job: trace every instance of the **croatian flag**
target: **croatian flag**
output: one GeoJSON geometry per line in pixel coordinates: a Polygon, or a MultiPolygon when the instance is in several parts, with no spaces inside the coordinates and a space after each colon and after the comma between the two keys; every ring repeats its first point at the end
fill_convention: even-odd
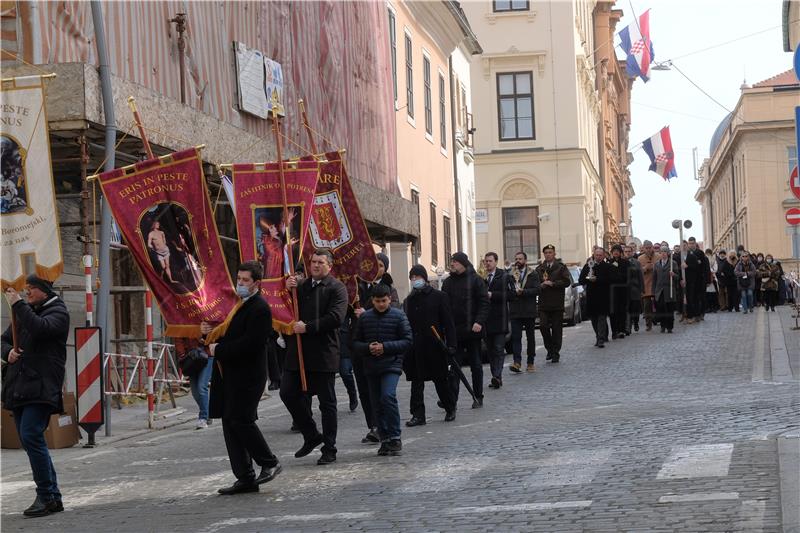
{"type": "Polygon", "coordinates": [[[652,42],[650,38],[649,19],[649,9],[639,17],[638,23],[631,24],[620,31],[621,45],[627,56],[627,73],[632,77],[639,76],[646,83],[649,79],[650,65],[654,58],[654,52],[652,42]]]}
{"type": "Polygon", "coordinates": [[[651,137],[643,142],[643,148],[649,157],[651,162],[649,169],[660,175],[664,179],[668,181],[670,178],[677,177],[674,161],[674,156],[669,129],[668,125],[651,137]]]}

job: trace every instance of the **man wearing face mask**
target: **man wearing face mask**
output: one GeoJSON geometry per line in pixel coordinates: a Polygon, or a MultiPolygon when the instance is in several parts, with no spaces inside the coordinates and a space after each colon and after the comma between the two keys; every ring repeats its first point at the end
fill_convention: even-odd
{"type": "Polygon", "coordinates": [[[457,338],[448,297],[442,292],[433,288],[428,284],[427,271],[422,265],[415,265],[410,269],[409,276],[413,290],[404,303],[404,308],[410,324],[413,336],[412,346],[404,360],[404,371],[411,384],[410,410],[413,417],[405,423],[409,427],[423,425],[427,423],[424,399],[424,387],[426,381],[433,381],[441,404],[446,412],[445,421],[455,421],[456,413],[455,401],[448,383],[449,362],[447,356],[442,350],[431,329],[434,326],[452,354],[456,352],[457,338]]]}
{"type": "Polygon", "coordinates": [[[7,289],[5,295],[14,316],[18,345],[14,346],[11,326],[2,334],[2,360],[5,366],[2,393],[3,407],[12,411],[14,420],[21,444],[28,456],[36,487],[36,498],[33,504],[22,512],[27,517],[39,517],[64,510],[55,470],[44,437],[51,415],[63,411],[62,389],[66,362],[66,343],[69,331],[69,315],[63,301],[53,292],[51,282],[30,274],[26,280],[27,302],[12,288],[7,289]]]}
{"type": "MultiPolygon", "coordinates": [[[[208,345],[208,352],[215,360],[211,381],[211,393],[209,401],[209,413],[211,418],[221,418],[224,438],[232,470],[237,480],[232,486],[219,489],[219,494],[226,495],[251,492],[258,492],[260,484],[270,481],[283,470],[256,423],[258,405],[267,382],[267,362],[264,347],[273,330],[270,309],[266,302],[259,294],[263,268],[259,261],[247,261],[238,266],[236,292],[243,300],[222,337],[208,345]],[[261,467],[260,475],[256,476],[252,465],[253,461],[261,467]]],[[[200,330],[204,335],[211,332],[210,325],[203,323],[200,330]]]]}

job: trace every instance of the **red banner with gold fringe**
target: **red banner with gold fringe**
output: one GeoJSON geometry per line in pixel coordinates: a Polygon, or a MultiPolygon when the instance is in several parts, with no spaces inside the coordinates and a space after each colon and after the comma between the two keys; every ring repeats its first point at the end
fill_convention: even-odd
{"type": "Polygon", "coordinates": [[[148,285],[153,292],[167,326],[165,335],[175,337],[199,337],[201,321],[216,323],[224,321],[239,300],[228,273],[209,200],[198,148],[190,149],[141,162],[134,165],[100,174],[98,180],[129,250],[148,285]]]}

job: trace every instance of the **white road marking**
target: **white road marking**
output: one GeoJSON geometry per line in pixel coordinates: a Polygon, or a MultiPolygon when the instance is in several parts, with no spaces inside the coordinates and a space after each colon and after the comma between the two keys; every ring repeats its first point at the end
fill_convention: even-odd
{"type": "Polygon", "coordinates": [[[397,492],[402,493],[441,492],[458,490],[469,482],[470,478],[481,471],[492,463],[493,459],[482,457],[475,456],[466,458],[446,458],[431,464],[422,465],[417,478],[398,487],[397,492]]]}
{"type": "Polygon", "coordinates": [[[579,501],[543,502],[537,503],[529,503],[502,505],[476,506],[474,507],[459,507],[447,510],[446,514],[450,515],[469,514],[475,514],[500,512],[538,511],[555,509],[576,508],[585,508],[591,506],[593,500],[583,500],[579,501]]]}
{"type": "Polygon", "coordinates": [[[599,471],[609,460],[614,452],[610,449],[586,449],[551,453],[541,459],[526,463],[525,467],[533,467],[534,472],[522,479],[522,486],[526,488],[556,486],[579,485],[590,483],[599,471]]]}
{"type": "Polygon", "coordinates": [[[756,322],[755,337],[755,344],[753,364],[752,379],[753,382],[760,382],[764,380],[764,366],[765,354],[764,343],[765,337],[764,333],[765,327],[765,318],[764,313],[758,313],[756,322]]]}
{"type": "Polygon", "coordinates": [[[658,503],[662,504],[669,503],[699,502],[704,501],[733,500],[739,500],[739,492],[716,492],[714,493],[696,493],[680,495],[666,495],[659,498],[658,503]]]}
{"type": "Polygon", "coordinates": [[[211,457],[203,457],[183,459],[171,459],[165,458],[153,460],[145,460],[135,461],[126,465],[126,467],[135,466],[147,466],[170,465],[174,465],[191,464],[205,462],[216,462],[227,461],[229,460],[228,456],[215,456],[211,457]]]}
{"type": "Polygon", "coordinates": [[[35,489],[35,483],[30,480],[26,481],[19,481],[13,482],[3,481],[0,485],[0,494],[4,496],[24,490],[35,489]]]}
{"type": "Polygon", "coordinates": [[[767,502],[763,500],[743,500],[741,505],[738,525],[746,530],[757,531],[762,531],[763,529],[767,502]]]}
{"type": "Polygon", "coordinates": [[[353,520],[369,518],[373,516],[375,512],[345,512],[341,513],[321,514],[293,515],[283,515],[267,517],[233,518],[213,523],[200,531],[203,533],[213,533],[222,529],[248,524],[266,522],[304,522],[315,521],[338,520],[353,520]]]}
{"type": "Polygon", "coordinates": [[[704,477],[719,477],[728,475],[734,445],[730,443],[682,446],[673,447],[670,455],[664,463],[657,475],[657,479],[682,479],[704,477]]]}

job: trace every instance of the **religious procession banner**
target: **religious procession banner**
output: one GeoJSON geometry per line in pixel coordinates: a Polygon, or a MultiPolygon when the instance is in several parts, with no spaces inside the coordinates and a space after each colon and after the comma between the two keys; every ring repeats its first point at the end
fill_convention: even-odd
{"type": "Polygon", "coordinates": [[[192,148],[98,175],[102,189],[128,248],[147,283],[153,292],[167,326],[166,335],[174,337],[200,337],[200,322],[220,323],[224,321],[239,301],[228,273],[208,196],[199,149],[192,148]]]}
{"type": "Polygon", "coordinates": [[[289,272],[289,246],[296,265],[300,258],[300,252],[304,249],[318,177],[319,167],[317,161],[300,161],[291,163],[284,162],[284,178],[286,189],[287,217],[284,216],[283,193],[281,186],[278,163],[254,164],[234,164],[232,171],[232,203],[235,207],[235,214],[242,261],[257,260],[263,265],[264,274],[261,284],[261,293],[271,308],[274,329],[290,335],[294,319],[291,292],[285,288],[285,277],[289,272]]]}
{"type": "Polygon", "coordinates": [[[344,166],[341,156],[338,152],[331,152],[324,155],[328,162],[321,162],[309,229],[310,238],[306,240],[304,257],[308,260],[315,248],[327,248],[332,252],[334,259],[332,273],[347,286],[349,302],[355,304],[358,299],[358,277],[369,282],[376,280],[378,273],[378,260],[344,166]]]}
{"type": "Polygon", "coordinates": [[[18,290],[23,289],[26,275],[33,273],[50,281],[55,281],[64,270],[52,172],[45,104],[45,79],[41,76],[29,76],[2,80],[0,95],[0,153],[2,176],[0,187],[0,214],[2,290],[10,286],[18,290]]]}

